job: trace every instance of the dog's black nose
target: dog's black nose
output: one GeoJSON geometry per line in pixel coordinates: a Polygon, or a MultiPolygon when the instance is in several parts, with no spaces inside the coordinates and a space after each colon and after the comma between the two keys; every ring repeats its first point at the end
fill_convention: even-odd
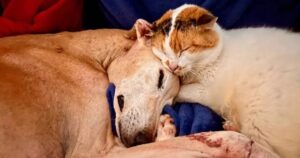
{"type": "Polygon", "coordinates": [[[137,145],[144,144],[152,141],[146,136],[147,135],[142,132],[139,132],[136,136],[134,140],[134,145],[137,145]]]}

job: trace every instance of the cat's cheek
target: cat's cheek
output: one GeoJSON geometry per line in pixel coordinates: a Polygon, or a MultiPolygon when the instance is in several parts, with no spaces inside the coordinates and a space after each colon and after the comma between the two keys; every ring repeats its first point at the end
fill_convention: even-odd
{"type": "Polygon", "coordinates": [[[179,57],[178,65],[179,67],[184,68],[185,68],[192,64],[191,61],[184,57],[180,58],[179,57]]]}
{"type": "Polygon", "coordinates": [[[181,73],[184,75],[185,74],[186,74],[191,71],[191,67],[192,69],[191,65],[188,65],[183,68],[181,73]]]}
{"type": "Polygon", "coordinates": [[[191,65],[188,65],[186,66],[184,71],[188,72],[191,71],[192,67],[191,65]]]}
{"type": "Polygon", "coordinates": [[[182,68],[184,69],[179,70],[176,72],[174,73],[178,76],[182,76],[186,75],[189,71],[188,72],[186,68],[182,68]]]}
{"type": "Polygon", "coordinates": [[[196,64],[192,61],[194,60],[190,60],[187,58],[180,58],[179,61],[178,66],[180,67],[180,71],[178,73],[179,76],[183,76],[191,71],[192,71],[193,65],[194,65],[196,64]]]}

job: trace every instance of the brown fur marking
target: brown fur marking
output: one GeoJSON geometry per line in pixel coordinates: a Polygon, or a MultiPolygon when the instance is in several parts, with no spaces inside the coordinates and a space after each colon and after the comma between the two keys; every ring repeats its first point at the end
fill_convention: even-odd
{"type": "MultiPolygon", "coordinates": [[[[216,18],[208,11],[202,8],[196,7],[190,7],[185,9],[176,17],[175,28],[170,36],[171,36],[170,45],[174,52],[179,56],[182,51],[187,50],[192,53],[194,52],[198,52],[204,49],[214,47],[218,42],[218,37],[217,33],[213,30],[209,29],[213,24],[216,18]]],[[[167,11],[161,18],[155,22],[154,36],[152,38],[152,46],[161,50],[164,51],[163,46],[165,35],[163,31],[163,27],[166,22],[171,20],[172,11],[167,11]]]]}
{"type": "Polygon", "coordinates": [[[163,45],[165,37],[164,30],[163,32],[163,27],[166,27],[166,24],[171,23],[171,19],[173,11],[172,10],[168,10],[161,18],[154,22],[153,27],[154,33],[152,39],[152,46],[153,46],[162,50],[163,50],[163,45]]]}
{"type": "Polygon", "coordinates": [[[215,46],[216,45],[218,41],[218,37],[216,32],[212,30],[207,28],[206,24],[210,23],[215,17],[208,11],[204,9],[196,7],[190,7],[185,9],[177,16],[175,24],[176,28],[174,30],[171,35],[171,40],[170,45],[174,52],[180,55],[180,52],[188,49],[191,53],[196,52],[198,52],[206,48],[210,48],[215,46]]]}

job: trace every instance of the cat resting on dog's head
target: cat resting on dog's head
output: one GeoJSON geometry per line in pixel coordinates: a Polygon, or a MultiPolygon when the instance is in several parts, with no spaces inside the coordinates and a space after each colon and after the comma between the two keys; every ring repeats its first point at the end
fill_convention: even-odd
{"type": "Polygon", "coordinates": [[[247,28],[227,30],[222,29],[216,22],[217,18],[208,11],[200,7],[193,5],[184,5],[173,10],[169,10],[159,19],[152,24],[150,24],[143,20],[138,20],[135,25],[135,29],[140,33],[149,35],[153,52],[161,61],[168,70],[181,77],[182,85],[176,101],[195,102],[207,105],[227,120],[227,125],[252,138],[272,151],[278,154],[282,157],[293,158],[300,158],[300,96],[300,34],[274,28],[247,28]],[[282,129],[289,132],[283,135],[282,129]]]}

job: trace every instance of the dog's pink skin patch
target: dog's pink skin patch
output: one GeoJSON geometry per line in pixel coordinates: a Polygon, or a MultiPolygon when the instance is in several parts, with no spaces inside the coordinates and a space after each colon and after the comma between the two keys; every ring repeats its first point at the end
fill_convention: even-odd
{"type": "Polygon", "coordinates": [[[202,133],[197,135],[192,134],[194,135],[189,135],[187,136],[191,139],[189,140],[196,140],[201,142],[205,144],[210,147],[215,147],[213,148],[220,147],[222,145],[223,139],[221,138],[216,139],[218,140],[212,140],[207,138],[212,135],[210,134],[212,133],[202,133]]]}

